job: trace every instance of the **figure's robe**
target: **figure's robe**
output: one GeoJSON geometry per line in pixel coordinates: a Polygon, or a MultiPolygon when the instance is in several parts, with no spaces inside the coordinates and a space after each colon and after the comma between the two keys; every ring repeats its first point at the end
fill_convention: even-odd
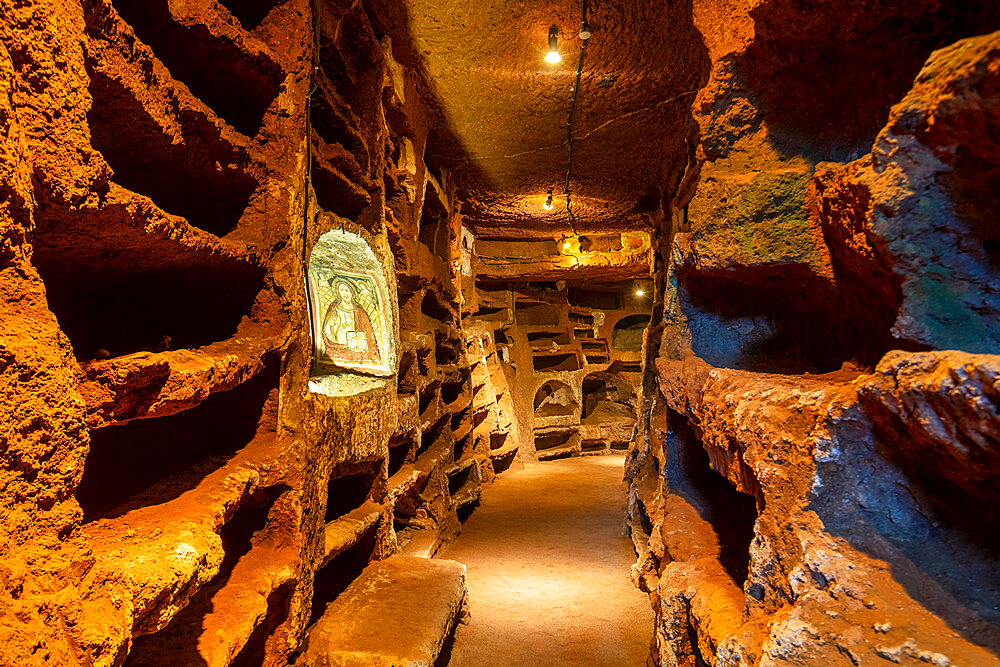
{"type": "Polygon", "coordinates": [[[338,326],[338,316],[339,302],[330,305],[324,318],[322,326],[322,332],[326,354],[330,359],[362,363],[380,363],[381,357],[376,337],[369,316],[362,307],[357,304],[353,304],[353,332],[361,332],[365,338],[367,349],[362,351],[352,349],[344,342],[340,342],[335,334],[333,336],[333,329],[338,326]]]}

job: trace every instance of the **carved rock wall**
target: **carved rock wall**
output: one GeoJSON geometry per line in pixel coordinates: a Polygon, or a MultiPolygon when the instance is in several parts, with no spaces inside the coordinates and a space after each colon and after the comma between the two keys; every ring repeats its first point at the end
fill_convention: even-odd
{"type": "Polygon", "coordinates": [[[644,333],[649,321],[647,297],[636,295],[633,281],[598,285],[593,283],[541,282],[518,283],[512,286],[482,276],[476,287],[474,321],[492,333],[500,360],[499,366],[509,390],[510,413],[523,435],[521,455],[525,460],[544,460],[580,455],[596,455],[626,448],[634,433],[643,368],[640,355],[644,333]]]}
{"type": "Polygon", "coordinates": [[[302,476],[286,460],[297,447],[281,427],[279,354],[288,340],[294,275],[276,270],[293,254],[291,226],[273,225],[273,219],[301,219],[301,200],[276,184],[301,182],[296,145],[306,83],[299,65],[310,44],[288,35],[308,33],[308,12],[303,3],[287,2],[248,27],[215,2],[184,8],[95,1],[82,3],[7,3],[3,9],[3,49],[6,71],[4,152],[17,151],[20,178],[13,178],[4,232],[6,289],[12,308],[5,308],[5,440],[19,445],[5,448],[4,525],[5,614],[31,620],[5,625],[5,660],[25,664],[120,664],[138,636],[169,631],[190,638],[178,650],[199,650],[216,662],[286,652],[296,628],[288,606],[299,578],[297,532],[302,503],[291,490],[302,476]],[[194,69],[190,66],[206,53],[226,53],[226,59],[194,69]],[[201,634],[188,630],[191,617],[205,622],[201,634]],[[253,595],[234,596],[232,582],[253,595]]]}
{"type": "Polygon", "coordinates": [[[749,8],[696,2],[692,14],[713,59],[712,73],[692,112],[702,131],[697,154],[659,235],[661,254],[653,312],[663,318],[646,340],[647,375],[638,436],[629,451],[630,506],[628,524],[640,557],[632,574],[657,611],[656,645],[661,665],[872,663],[992,664],[1000,650],[1000,621],[995,608],[997,555],[987,528],[994,521],[997,411],[992,306],[998,270],[990,261],[994,240],[983,220],[997,211],[992,184],[998,164],[995,144],[997,33],[956,41],[996,23],[977,6],[953,10],[929,6],[922,17],[886,3],[861,16],[819,5],[803,16],[782,3],[768,2],[749,8]],[[864,76],[851,65],[872,31],[889,30],[898,37],[894,66],[867,55],[864,76]],[[938,32],[918,29],[927,20],[938,32]]]}
{"type": "Polygon", "coordinates": [[[488,430],[473,443],[473,373],[493,351],[489,339],[462,325],[457,240],[462,218],[447,174],[422,159],[430,130],[414,71],[400,66],[361,3],[88,0],[81,2],[6,2],[0,5],[0,191],[2,460],[0,573],[1,662],[12,664],[285,664],[327,606],[370,562],[406,548],[426,556],[454,533],[492,475],[488,430]],[[400,357],[398,378],[355,377],[366,390],[347,397],[310,392],[312,347],[304,282],[306,261],[320,236],[340,228],[361,235],[389,276],[391,317],[400,357]]]}

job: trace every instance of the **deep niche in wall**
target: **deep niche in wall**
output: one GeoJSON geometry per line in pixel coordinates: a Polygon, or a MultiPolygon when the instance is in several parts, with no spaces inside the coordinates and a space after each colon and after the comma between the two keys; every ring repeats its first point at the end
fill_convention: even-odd
{"type": "Polygon", "coordinates": [[[646,314],[624,316],[615,324],[612,334],[612,346],[615,350],[624,351],[641,351],[645,331],[650,322],[650,316],[646,314]]]}
{"type": "Polygon", "coordinates": [[[389,287],[384,268],[367,242],[358,234],[344,230],[333,230],[320,237],[311,254],[308,269],[308,284],[313,352],[313,364],[310,382],[310,391],[330,395],[351,395],[382,386],[385,377],[394,376],[396,360],[394,320],[389,287]]]}
{"type": "Polygon", "coordinates": [[[615,374],[599,371],[594,371],[585,377],[582,384],[583,402],[581,414],[582,423],[603,424],[612,422],[635,421],[635,413],[632,390],[627,381],[615,374]]]}

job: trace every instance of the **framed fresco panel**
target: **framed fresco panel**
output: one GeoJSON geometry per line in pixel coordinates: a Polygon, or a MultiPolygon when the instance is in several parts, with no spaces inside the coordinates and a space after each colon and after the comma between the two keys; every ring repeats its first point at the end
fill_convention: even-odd
{"type": "Polygon", "coordinates": [[[309,268],[312,325],[315,363],[320,370],[344,369],[382,376],[392,375],[395,371],[392,351],[390,306],[381,281],[374,273],[346,270],[311,261],[309,268]]]}

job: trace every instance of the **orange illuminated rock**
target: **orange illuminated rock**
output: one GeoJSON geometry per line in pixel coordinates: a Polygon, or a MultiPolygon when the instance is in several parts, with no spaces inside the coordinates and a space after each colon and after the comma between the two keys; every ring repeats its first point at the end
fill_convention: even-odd
{"type": "Polygon", "coordinates": [[[888,123],[874,144],[871,155],[844,166],[823,165],[814,181],[824,229],[831,239],[838,268],[848,290],[870,293],[863,298],[866,307],[885,313],[895,338],[905,344],[993,353],[1000,347],[1000,282],[996,270],[999,237],[991,213],[999,207],[997,165],[1000,161],[1000,146],[994,138],[1000,130],[1000,32],[962,41],[934,53],[918,76],[913,89],[892,111],[888,123]]]}
{"type": "Polygon", "coordinates": [[[995,303],[997,272],[991,257],[994,234],[982,220],[995,212],[997,34],[948,43],[976,31],[968,20],[993,30],[997,19],[954,13],[941,34],[907,33],[919,22],[913,6],[857,15],[823,2],[805,15],[785,2],[765,2],[749,8],[695,2],[694,15],[713,60],[711,77],[692,110],[701,127],[701,165],[680,190],[663,283],[663,331],[656,360],[658,391],[644,394],[644,438],[631,445],[629,528],[640,555],[632,574],[658,613],[656,642],[663,664],[870,662],[992,663],[1000,649],[1000,618],[993,602],[997,556],[988,527],[995,522],[997,434],[995,303]],[[857,68],[853,54],[891,16],[897,51],[857,68]]]}
{"type": "Polygon", "coordinates": [[[302,666],[365,665],[381,666],[400,665],[432,665],[440,652],[445,639],[456,622],[466,595],[465,566],[454,561],[397,555],[369,566],[339,598],[328,606],[305,640],[302,656],[295,663],[302,666]]]}
{"type": "Polygon", "coordinates": [[[562,193],[569,155],[566,129],[580,17],[555,4],[396,0],[0,0],[0,665],[273,665],[301,659],[321,664],[357,638],[365,658],[434,660],[463,595],[460,571],[439,561],[399,559],[399,552],[429,557],[457,534],[497,476],[521,463],[629,449],[630,531],[641,557],[632,574],[657,611],[656,650],[664,665],[876,661],[990,664],[999,650],[995,545],[988,543],[997,513],[998,200],[999,18],[991,2],[889,1],[865,8],[827,0],[696,0],[692,3],[595,3],[572,134],[571,217],[562,193]],[[540,42],[555,22],[564,61],[553,68],[539,61],[540,42]],[[415,631],[400,651],[393,618],[415,631]],[[378,580],[379,573],[414,586],[406,595],[378,580]]]}
{"type": "MultiPolygon", "coordinates": [[[[904,652],[940,654],[955,662],[989,661],[999,638],[989,593],[976,583],[997,565],[981,548],[981,539],[928,504],[913,468],[954,457],[948,438],[905,455],[897,466],[883,451],[899,445],[880,422],[894,401],[874,405],[893,363],[888,357],[880,375],[781,376],[711,368],[699,363],[658,362],[668,415],[666,440],[661,454],[668,479],[662,495],[634,494],[633,509],[648,505],[652,524],[646,564],[639,569],[644,587],[658,589],[660,602],[677,598],[681,605],[661,606],[664,651],[692,651],[682,633],[671,629],[678,613],[690,613],[703,655],[738,657],[762,655],[778,661],[833,660],[845,650],[862,663],[900,646],[904,652]],[[733,597],[741,588],[747,608],[735,623],[733,597]],[[751,500],[741,520],[737,495],[751,500]],[[960,635],[947,631],[947,627],[964,627],[960,635]],[[682,520],[692,510],[700,519],[682,520]],[[964,571],[960,579],[946,573],[964,571]]],[[[976,407],[975,386],[965,385],[960,399],[951,384],[929,376],[926,385],[909,380],[909,411],[946,400],[976,407]]],[[[935,356],[936,374],[993,363],[993,359],[952,353],[935,356]]],[[[996,409],[985,407],[983,438],[995,427],[996,409]]],[[[973,424],[938,412],[942,424],[973,424]]]]}

